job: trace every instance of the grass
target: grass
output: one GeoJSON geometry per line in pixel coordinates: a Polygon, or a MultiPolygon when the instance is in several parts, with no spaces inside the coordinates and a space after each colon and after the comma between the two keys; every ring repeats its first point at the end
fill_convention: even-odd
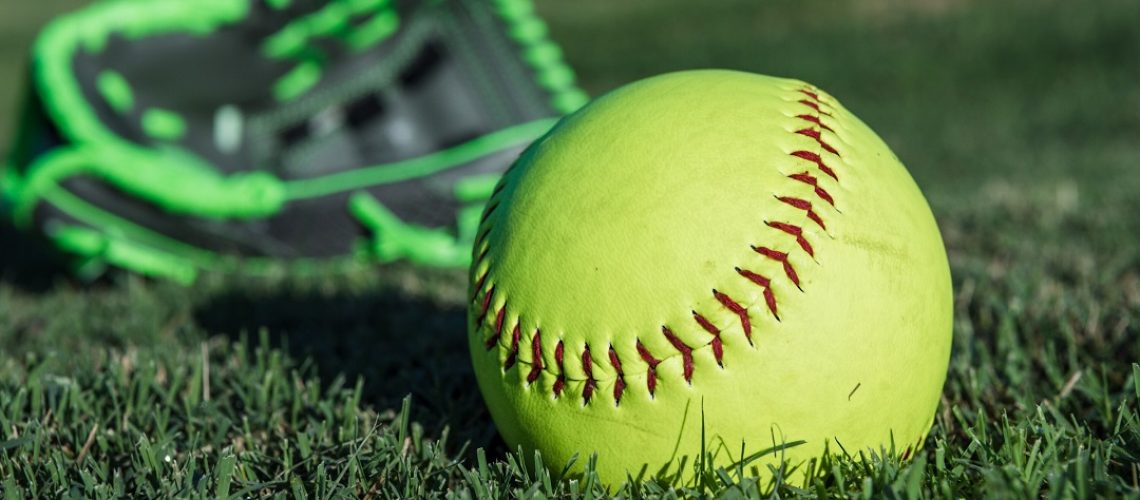
{"type": "MultiPolygon", "coordinates": [[[[587,87],[595,93],[649,74],[690,67],[728,67],[808,79],[837,96],[893,145],[933,204],[950,256],[956,294],[953,355],[941,407],[924,450],[905,464],[888,452],[858,461],[833,456],[817,481],[805,486],[755,481],[733,470],[711,470],[679,490],[649,481],[607,493],[629,496],[1008,497],[1140,497],[1140,198],[1140,141],[1139,3],[1117,0],[1080,4],[1060,1],[902,0],[695,3],[678,0],[589,1],[539,4],[587,87]]],[[[307,277],[285,274],[252,280],[210,275],[191,289],[120,274],[90,285],[68,279],[40,242],[3,227],[0,239],[0,487],[6,498],[144,496],[441,497],[595,497],[607,494],[590,476],[559,480],[501,442],[475,388],[464,341],[464,273],[395,266],[307,277]]],[[[3,81],[18,81],[18,47],[58,3],[38,3],[3,8],[15,29],[0,36],[3,81]]]]}

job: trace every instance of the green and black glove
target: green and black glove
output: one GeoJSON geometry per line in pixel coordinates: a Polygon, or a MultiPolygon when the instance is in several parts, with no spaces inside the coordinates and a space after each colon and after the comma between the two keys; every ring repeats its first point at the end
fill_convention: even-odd
{"type": "Polygon", "coordinates": [[[579,107],[587,100],[528,0],[110,0],[55,20],[41,33],[34,48],[28,97],[13,151],[0,177],[6,212],[20,226],[37,229],[77,258],[81,273],[96,274],[109,265],[190,283],[199,271],[264,260],[329,259],[364,255],[379,261],[408,260],[425,265],[466,266],[480,212],[497,179],[527,144],[547,131],[558,117],[579,107]]]}

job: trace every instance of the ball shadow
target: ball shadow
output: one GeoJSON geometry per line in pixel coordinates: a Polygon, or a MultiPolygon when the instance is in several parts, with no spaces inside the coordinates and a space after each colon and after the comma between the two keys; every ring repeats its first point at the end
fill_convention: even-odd
{"type": "Polygon", "coordinates": [[[73,281],[67,268],[64,256],[42,237],[22,231],[5,222],[0,222],[0,282],[30,293],[45,293],[62,280],[73,281]]]}
{"type": "Polygon", "coordinates": [[[273,346],[282,349],[298,360],[310,359],[322,383],[327,387],[338,377],[344,376],[349,387],[359,378],[363,378],[363,402],[381,412],[389,409],[398,410],[407,395],[412,397],[412,420],[423,425],[426,436],[439,437],[447,430],[449,451],[456,452],[467,442],[466,455],[481,447],[498,452],[505,449],[486,410],[476,383],[468,354],[464,308],[454,304],[443,304],[399,290],[380,290],[363,294],[304,292],[244,293],[235,290],[216,297],[195,309],[195,322],[211,335],[225,335],[235,339],[247,334],[253,341],[263,331],[273,346]]]}

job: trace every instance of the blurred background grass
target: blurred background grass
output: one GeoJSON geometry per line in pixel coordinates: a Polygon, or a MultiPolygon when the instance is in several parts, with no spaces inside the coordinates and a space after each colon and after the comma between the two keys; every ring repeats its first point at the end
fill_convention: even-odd
{"type": "MultiPolygon", "coordinates": [[[[587,89],[595,96],[626,82],[666,71],[715,66],[804,79],[830,92],[884,137],[913,174],[934,208],[950,255],[956,293],[955,344],[944,402],[927,447],[951,465],[941,469],[924,462],[931,488],[948,481],[958,494],[1040,494],[1073,485],[1092,468],[1102,472],[1093,492],[1136,491],[1140,436],[1120,438],[1119,407],[1137,408],[1131,364],[1140,359],[1136,322],[1140,306],[1140,95],[1140,2],[1133,0],[881,0],[835,1],[539,0],[538,5],[587,89]],[[1048,457],[1026,466],[1028,451],[1010,446],[1045,437],[1052,443],[1048,457]]],[[[73,282],[36,257],[46,249],[6,228],[0,238],[0,395],[14,399],[23,386],[50,374],[100,395],[144,383],[194,393],[186,381],[213,359],[215,388],[212,410],[241,421],[246,396],[270,373],[316,381],[327,401],[362,379],[361,400],[349,408],[388,422],[410,392],[421,433],[431,439],[452,435],[439,460],[470,459],[473,448],[489,446],[494,460],[503,453],[469,372],[463,328],[464,272],[420,270],[400,265],[352,273],[304,277],[284,275],[255,280],[208,276],[191,289],[120,274],[91,285],[73,282]],[[282,358],[276,368],[253,367],[245,340],[259,331],[282,358]]],[[[0,0],[0,137],[10,136],[30,40],[45,19],[86,2],[57,0],[0,0]]],[[[93,421],[108,420],[108,412],[91,406],[91,416],[45,426],[45,440],[75,455],[93,421]]],[[[270,415],[252,422],[260,466],[272,472],[283,468],[271,440],[293,438],[270,415]]],[[[170,447],[184,447],[192,431],[130,412],[114,418],[139,420],[135,432],[153,439],[171,430],[170,447]]],[[[91,456],[131,463],[131,441],[97,438],[91,456]]],[[[223,444],[250,431],[222,429],[214,438],[217,450],[201,453],[203,463],[216,461],[223,444]]],[[[40,416],[18,420],[0,410],[0,433],[34,427],[40,416]]],[[[169,407],[191,404],[181,395],[169,407]]],[[[379,464],[393,458],[377,451],[379,464]]]]}
{"type": "MultiPolygon", "coordinates": [[[[674,0],[585,1],[577,2],[538,1],[538,6],[579,74],[582,85],[595,96],[626,82],[667,71],[709,67],[730,68],[807,80],[831,92],[884,137],[933,197],[956,196],[995,180],[1040,179],[1045,182],[1069,180],[1099,188],[1112,188],[1118,182],[1097,182],[1129,174],[1140,122],[1140,93],[1136,89],[1140,76],[1140,36],[1134,22],[1140,18],[1140,3],[1129,0],[1095,0],[1079,3],[1056,0],[957,0],[771,1],[725,0],[699,3],[674,0]]],[[[23,80],[27,49],[36,31],[50,16],[88,3],[83,0],[0,1],[0,117],[0,137],[10,137],[23,80]]],[[[0,140],[0,153],[6,150],[6,140],[0,140]]]]}

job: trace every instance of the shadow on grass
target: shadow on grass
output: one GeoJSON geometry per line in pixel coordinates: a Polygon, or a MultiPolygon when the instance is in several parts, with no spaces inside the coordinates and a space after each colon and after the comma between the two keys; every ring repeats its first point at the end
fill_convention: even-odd
{"type": "Polygon", "coordinates": [[[17,229],[6,223],[0,222],[0,284],[11,285],[25,292],[40,293],[48,292],[60,279],[71,279],[61,253],[42,238],[17,229]]]}
{"type": "Polygon", "coordinates": [[[354,294],[337,291],[333,293],[287,291],[249,294],[235,291],[218,296],[198,307],[194,314],[196,323],[211,335],[226,335],[236,339],[248,334],[253,341],[264,330],[272,345],[285,351],[298,360],[311,360],[325,387],[342,375],[350,387],[359,378],[364,380],[363,402],[381,412],[399,409],[404,396],[412,395],[413,420],[424,426],[425,436],[437,438],[447,432],[450,452],[455,452],[469,441],[468,455],[480,446],[499,452],[505,449],[484,406],[471,366],[465,335],[465,310],[456,304],[441,304],[424,297],[393,289],[354,294]]]}

